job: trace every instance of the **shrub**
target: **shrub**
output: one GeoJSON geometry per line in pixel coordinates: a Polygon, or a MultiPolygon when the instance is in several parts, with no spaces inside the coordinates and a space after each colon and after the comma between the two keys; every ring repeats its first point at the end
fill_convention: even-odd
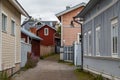
{"type": "Polygon", "coordinates": [[[24,68],[22,68],[26,70],[27,69],[36,67],[39,60],[39,58],[32,55],[32,53],[28,52],[27,57],[27,61],[24,68]]]}
{"type": "Polygon", "coordinates": [[[8,76],[6,71],[2,71],[4,72],[0,72],[0,80],[10,80],[8,76]]]}

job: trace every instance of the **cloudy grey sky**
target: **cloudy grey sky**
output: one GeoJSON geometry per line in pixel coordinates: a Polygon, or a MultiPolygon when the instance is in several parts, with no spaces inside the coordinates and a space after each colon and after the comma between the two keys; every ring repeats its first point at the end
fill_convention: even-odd
{"type": "Polygon", "coordinates": [[[82,2],[88,3],[87,2],[90,0],[18,0],[20,3],[28,13],[32,16],[36,18],[42,18],[44,20],[56,20],[56,17],[53,15],[55,14],[64,10],[65,10],[66,6],[74,6],[82,2]]]}

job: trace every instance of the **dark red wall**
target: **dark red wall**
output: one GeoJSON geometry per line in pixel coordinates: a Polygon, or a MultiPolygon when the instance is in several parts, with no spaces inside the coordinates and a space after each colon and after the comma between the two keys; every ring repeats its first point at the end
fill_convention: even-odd
{"type": "MultiPolygon", "coordinates": [[[[35,57],[36,56],[40,57],[40,41],[38,40],[32,39],[31,43],[32,47],[31,45],[32,49],[32,54],[33,52],[35,57]]],[[[25,42],[27,43],[27,35],[26,35],[23,33],[21,33],[21,38],[25,38],[25,42]]]]}
{"type": "Polygon", "coordinates": [[[34,56],[36,56],[40,57],[40,41],[36,40],[33,39],[31,43],[32,45],[32,51],[34,54],[34,56]]]}
{"type": "Polygon", "coordinates": [[[42,41],[41,39],[41,45],[50,46],[51,46],[55,45],[55,41],[54,36],[56,32],[55,30],[46,25],[44,26],[37,31],[37,35],[43,39],[42,41]],[[49,29],[49,33],[48,36],[45,36],[44,33],[44,28],[48,28],[49,29]]]}

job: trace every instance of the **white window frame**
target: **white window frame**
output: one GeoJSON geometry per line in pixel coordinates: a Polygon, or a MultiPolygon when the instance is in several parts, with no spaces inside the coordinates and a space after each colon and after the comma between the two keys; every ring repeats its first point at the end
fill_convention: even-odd
{"type": "MultiPolygon", "coordinates": [[[[91,53],[92,53],[91,51],[90,53],[90,48],[89,45],[90,47],[89,42],[90,44],[89,39],[89,35],[91,35],[91,40],[92,38],[92,36],[91,31],[88,31],[88,56],[92,56],[91,53]]],[[[91,50],[92,52],[92,44],[91,42],[91,50]]],[[[92,42],[92,40],[90,41],[92,42]]]]}
{"type": "Polygon", "coordinates": [[[11,20],[11,35],[15,36],[16,34],[16,23],[14,19],[12,17],[11,20]],[[12,30],[13,25],[12,27],[12,20],[14,23],[14,30],[12,30]],[[12,31],[13,31],[13,32],[12,33],[12,31]]]}
{"type": "Polygon", "coordinates": [[[2,11],[2,30],[3,32],[7,32],[7,18],[8,18],[6,13],[2,11]],[[6,22],[4,28],[5,26],[5,31],[3,28],[3,14],[6,18],[6,22]]]}
{"type": "MultiPolygon", "coordinates": [[[[98,38],[98,35],[97,34],[98,34],[98,31],[100,32],[99,35],[101,35],[101,27],[99,26],[96,28],[96,56],[100,56],[100,43],[99,40],[97,39],[98,38]],[[97,41],[98,40],[98,41],[97,41]],[[98,48],[98,49],[97,48],[98,48]],[[98,50],[98,51],[97,50],[98,50]]],[[[100,37],[100,36],[99,36],[100,37]]]]}
{"type": "Polygon", "coordinates": [[[49,29],[48,28],[44,28],[44,35],[47,36],[49,35],[49,29]]]}
{"type": "Polygon", "coordinates": [[[78,33],[78,38],[77,36],[78,43],[82,43],[79,41],[81,40],[80,35],[81,37],[81,33],[78,33]]]}
{"type": "MultiPolygon", "coordinates": [[[[118,28],[118,19],[116,18],[112,20],[111,19],[111,49],[112,55],[111,53],[112,57],[113,57],[117,58],[118,56],[118,43],[117,46],[117,53],[113,53],[113,34],[112,33],[113,33],[112,29],[113,31],[113,26],[116,25],[117,25],[118,28]]],[[[117,44],[118,42],[118,37],[117,39],[117,44]]],[[[118,30],[118,29],[117,28],[117,30],[118,30]]],[[[117,36],[118,36],[118,35],[117,34],[117,36]]]]}
{"type": "Polygon", "coordinates": [[[84,54],[86,57],[87,53],[87,33],[84,33],[84,42],[83,40],[84,46],[84,54]]]}

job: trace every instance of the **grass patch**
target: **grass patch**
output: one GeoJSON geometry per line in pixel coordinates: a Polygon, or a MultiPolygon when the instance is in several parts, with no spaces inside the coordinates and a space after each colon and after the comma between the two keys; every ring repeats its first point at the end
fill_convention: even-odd
{"type": "Polygon", "coordinates": [[[89,73],[90,72],[85,72],[79,69],[77,69],[74,71],[78,79],[79,80],[94,80],[94,76],[89,73]]]}
{"type": "Polygon", "coordinates": [[[5,71],[1,72],[0,73],[0,80],[10,80],[10,78],[8,76],[7,72],[5,71]]]}
{"type": "Polygon", "coordinates": [[[104,80],[104,78],[100,75],[94,75],[89,72],[86,72],[82,70],[78,69],[77,69],[74,71],[78,79],[79,80],[104,80]]]}
{"type": "Polygon", "coordinates": [[[41,56],[40,57],[41,60],[43,60],[48,57],[55,55],[57,53],[48,53],[47,55],[41,56]]]}
{"type": "Polygon", "coordinates": [[[70,66],[74,66],[75,65],[71,62],[69,62],[62,60],[58,60],[58,63],[62,63],[66,64],[70,66]]]}

